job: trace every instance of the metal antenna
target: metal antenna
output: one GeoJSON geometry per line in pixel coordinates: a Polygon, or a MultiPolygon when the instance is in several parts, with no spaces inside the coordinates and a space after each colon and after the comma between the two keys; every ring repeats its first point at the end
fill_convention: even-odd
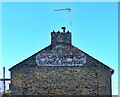
{"type": "Polygon", "coordinates": [[[3,67],[3,78],[4,90],[4,94],[5,92],[5,67],[3,67]]]}
{"type": "Polygon", "coordinates": [[[70,33],[72,29],[71,24],[71,8],[66,8],[64,9],[57,9],[53,11],[59,11],[68,10],[69,13],[70,11],[70,33]]]}

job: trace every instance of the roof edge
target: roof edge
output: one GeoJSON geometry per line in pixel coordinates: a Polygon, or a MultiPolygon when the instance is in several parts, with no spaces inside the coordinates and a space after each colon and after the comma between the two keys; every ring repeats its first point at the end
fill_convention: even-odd
{"type": "MultiPolygon", "coordinates": [[[[78,48],[71,44],[70,46],[72,46],[79,50],[83,53],[84,53],[88,56],[91,57],[95,60],[103,65],[108,68],[109,68],[109,69],[111,73],[111,75],[114,74],[114,70],[100,61],[88,54],[78,48]]],[[[36,53],[35,53],[29,57],[20,62],[15,65],[14,65],[9,69],[7,70],[11,71],[11,69],[12,69],[21,63],[22,63],[27,60],[31,57],[35,55],[48,48],[51,46],[55,46],[53,45],[49,44],[51,45],[49,45],[36,53]]],[[[64,44],[62,45],[66,45],[68,44],[64,44]]],[[[57,45],[56,43],[55,45],[57,45]]]]}
{"type": "Polygon", "coordinates": [[[11,69],[15,67],[21,63],[22,63],[27,60],[31,57],[39,53],[45,49],[51,46],[52,45],[48,45],[48,46],[44,48],[36,53],[35,53],[32,55],[23,60],[15,65],[14,65],[10,68],[7,70],[11,71],[11,69]]]}
{"type": "Polygon", "coordinates": [[[73,45],[71,46],[73,46],[79,50],[83,53],[84,53],[90,57],[91,57],[95,60],[108,68],[109,68],[109,69],[111,73],[111,75],[115,73],[113,72],[116,70],[114,70],[102,62],[98,60],[92,56],[86,53],[73,45]]]}

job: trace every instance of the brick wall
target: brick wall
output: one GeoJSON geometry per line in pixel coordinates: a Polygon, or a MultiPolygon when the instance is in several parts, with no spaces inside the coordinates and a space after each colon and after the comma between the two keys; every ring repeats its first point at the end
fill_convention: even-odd
{"type": "Polygon", "coordinates": [[[55,33],[57,32],[52,32],[51,35],[51,44],[53,44],[51,45],[60,43],[67,44],[71,44],[71,33],[70,32],[64,33],[66,32],[59,32],[55,33]]]}
{"type": "Polygon", "coordinates": [[[37,53],[25,60],[15,66],[11,70],[11,91],[12,89],[14,95],[36,95],[40,94],[51,95],[53,94],[58,95],[110,95],[111,93],[111,86],[110,80],[111,75],[108,73],[110,72],[108,67],[99,62],[95,59],[71,45],[64,45],[58,46],[58,44],[56,49],[56,45],[51,45],[37,53]],[[44,60],[47,58],[51,59],[49,60],[54,60],[54,57],[56,60],[56,56],[60,56],[59,57],[63,56],[63,59],[68,58],[73,58],[69,60],[68,61],[69,66],[65,66],[65,62],[67,61],[62,61],[62,59],[60,63],[57,64],[60,66],[56,66],[57,62],[56,63],[54,62],[51,66],[51,61],[44,60]],[[38,61],[36,63],[36,58],[39,54],[40,58],[45,58],[41,60],[38,57],[38,61]],[[57,50],[59,49],[63,49],[61,54],[57,50]],[[83,60],[77,63],[75,59],[83,60]],[[86,57],[86,61],[81,59],[85,57],[86,57]],[[40,62],[41,61],[44,63],[40,64],[40,62]],[[44,56],[42,56],[44,54],[48,54],[44,56]],[[47,62],[47,66],[45,65],[47,62]],[[51,55],[54,54],[54,56],[51,55]],[[70,55],[71,53],[72,57],[70,55]]]}

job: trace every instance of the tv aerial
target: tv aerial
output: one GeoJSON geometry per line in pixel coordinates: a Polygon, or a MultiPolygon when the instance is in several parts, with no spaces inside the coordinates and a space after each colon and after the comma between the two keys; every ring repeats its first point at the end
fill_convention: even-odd
{"type": "Polygon", "coordinates": [[[67,7],[69,8],[61,9],[57,9],[53,11],[62,11],[67,10],[70,14],[70,33],[72,29],[71,24],[71,8],[67,7]]]}

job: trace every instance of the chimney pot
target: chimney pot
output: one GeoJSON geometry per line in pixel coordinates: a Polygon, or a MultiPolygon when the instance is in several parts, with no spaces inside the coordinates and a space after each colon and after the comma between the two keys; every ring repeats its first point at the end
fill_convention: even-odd
{"type": "Polygon", "coordinates": [[[62,32],[65,32],[66,27],[65,29],[65,27],[60,27],[62,28],[62,32]]]}

